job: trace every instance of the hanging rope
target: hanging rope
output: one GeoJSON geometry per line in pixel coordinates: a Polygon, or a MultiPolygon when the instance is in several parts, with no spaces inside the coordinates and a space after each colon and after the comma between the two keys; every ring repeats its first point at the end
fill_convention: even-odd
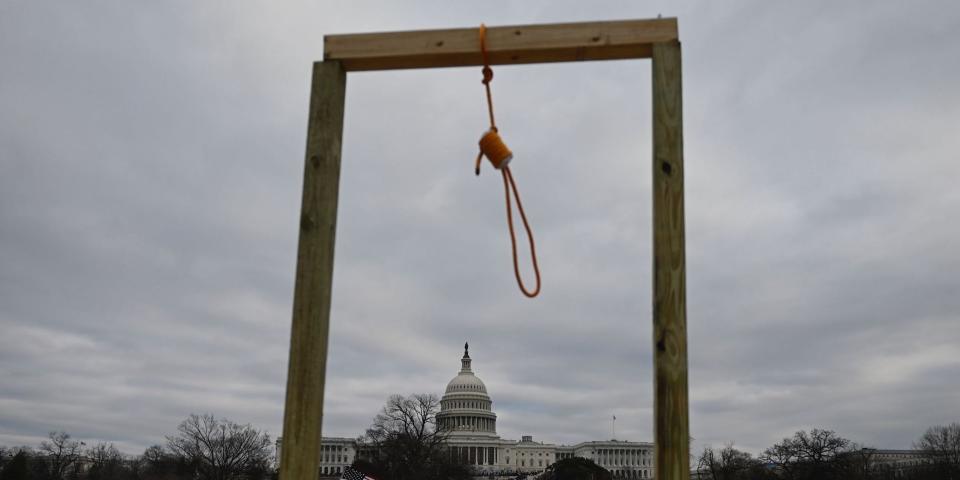
{"type": "Polygon", "coordinates": [[[489,65],[489,61],[486,46],[486,25],[481,24],[479,30],[479,38],[484,66],[482,71],[483,75],[482,83],[485,87],[490,124],[490,128],[481,138],[479,142],[480,151],[475,162],[475,173],[479,176],[482,157],[486,156],[494,167],[501,171],[504,184],[507,219],[511,241],[512,254],[515,276],[519,287],[523,294],[531,298],[536,297],[540,293],[541,281],[532,231],[525,214],[509,164],[513,157],[512,153],[502,140],[496,127],[490,83],[493,78],[493,72],[489,65]],[[517,249],[512,213],[511,198],[511,190],[516,200],[518,210],[528,237],[532,262],[536,280],[536,287],[531,291],[526,288],[519,271],[517,249]]]}

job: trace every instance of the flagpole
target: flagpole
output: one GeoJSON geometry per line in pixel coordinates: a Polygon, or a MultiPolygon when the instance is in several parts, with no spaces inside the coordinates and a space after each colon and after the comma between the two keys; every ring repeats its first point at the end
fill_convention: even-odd
{"type": "Polygon", "coordinates": [[[616,417],[614,414],[612,417],[612,439],[614,439],[616,438],[615,433],[615,423],[616,417]]]}

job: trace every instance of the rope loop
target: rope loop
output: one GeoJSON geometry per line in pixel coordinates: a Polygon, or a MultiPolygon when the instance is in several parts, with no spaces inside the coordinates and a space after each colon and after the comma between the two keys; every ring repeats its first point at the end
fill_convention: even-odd
{"type": "Polygon", "coordinates": [[[501,170],[504,182],[508,228],[510,233],[513,263],[516,280],[521,291],[524,295],[530,298],[534,298],[539,294],[541,287],[541,279],[536,255],[535,244],[532,231],[530,227],[521,202],[518,191],[509,166],[504,166],[501,170]],[[535,275],[536,285],[533,291],[528,290],[525,286],[519,271],[516,238],[513,223],[510,195],[510,190],[512,190],[528,239],[530,250],[530,254],[535,275]]]}
{"type": "Polygon", "coordinates": [[[532,231],[526,216],[509,164],[513,157],[512,153],[503,141],[495,124],[492,96],[490,84],[493,78],[493,71],[489,64],[489,60],[486,48],[486,25],[481,24],[479,30],[480,47],[484,65],[482,82],[485,86],[490,124],[489,130],[482,135],[479,142],[479,153],[475,162],[475,173],[479,176],[482,159],[485,155],[494,167],[501,171],[504,185],[507,220],[511,243],[512,257],[515,276],[519,287],[523,294],[530,298],[536,297],[541,289],[541,280],[532,231]],[[532,263],[535,275],[536,285],[533,290],[528,290],[524,283],[519,270],[516,235],[514,229],[511,196],[511,192],[516,201],[518,210],[528,239],[532,263]]]}

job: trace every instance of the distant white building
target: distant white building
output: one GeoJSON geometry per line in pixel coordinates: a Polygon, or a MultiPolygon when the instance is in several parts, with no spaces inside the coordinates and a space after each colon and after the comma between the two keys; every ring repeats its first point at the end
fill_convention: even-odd
{"type": "MultiPolygon", "coordinates": [[[[468,345],[466,345],[459,373],[447,384],[437,417],[439,428],[449,432],[448,445],[451,455],[473,465],[478,476],[510,476],[518,473],[535,474],[543,471],[550,465],[565,458],[578,457],[589,459],[613,473],[614,478],[631,479],[654,479],[653,455],[655,446],[650,442],[635,442],[616,440],[584,442],[569,446],[535,442],[532,436],[523,436],[520,441],[500,438],[496,430],[497,416],[492,407],[493,403],[485,385],[472,371],[468,345]]],[[[320,476],[338,477],[356,458],[364,446],[355,439],[330,437],[322,437],[320,476]]],[[[277,439],[278,459],[281,440],[277,439]]]]}
{"type": "Polygon", "coordinates": [[[930,463],[924,452],[919,450],[870,449],[866,448],[862,450],[867,453],[872,468],[879,470],[893,471],[898,474],[902,474],[906,472],[921,467],[930,463]]]}
{"type": "Polygon", "coordinates": [[[613,473],[615,478],[636,479],[653,479],[653,443],[612,440],[583,442],[572,446],[548,444],[533,441],[532,436],[523,436],[520,441],[500,438],[496,432],[497,417],[493,410],[491,398],[483,381],[473,373],[468,348],[466,344],[459,373],[448,383],[441,401],[441,409],[437,417],[440,428],[449,432],[448,443],[452,454],[474,466],[478,473],[485,475],[510,472],[539,473],[558,460],[571,457],[580,457],[590,459],[613,473]]]}
{"type": "Polygon", "coordinates": [[[358,447],[356,439],[335,437],[323,437],[321,440],[321,465],[320,472],[321,476],[333,476],[338,477],[346,467],[351,465],[357,457],[358,453],[357,449],[358,447]]]}

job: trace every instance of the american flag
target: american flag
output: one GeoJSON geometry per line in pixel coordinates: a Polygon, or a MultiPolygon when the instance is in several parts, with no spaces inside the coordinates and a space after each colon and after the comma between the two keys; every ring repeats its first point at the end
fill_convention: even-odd
{"type": "Polygon", "coordinates": [[[349,466],[347,466],[344,470],[341,476],[341,480],[377,480],[372,477],[368,476],[361,472],[349,466]]]}

